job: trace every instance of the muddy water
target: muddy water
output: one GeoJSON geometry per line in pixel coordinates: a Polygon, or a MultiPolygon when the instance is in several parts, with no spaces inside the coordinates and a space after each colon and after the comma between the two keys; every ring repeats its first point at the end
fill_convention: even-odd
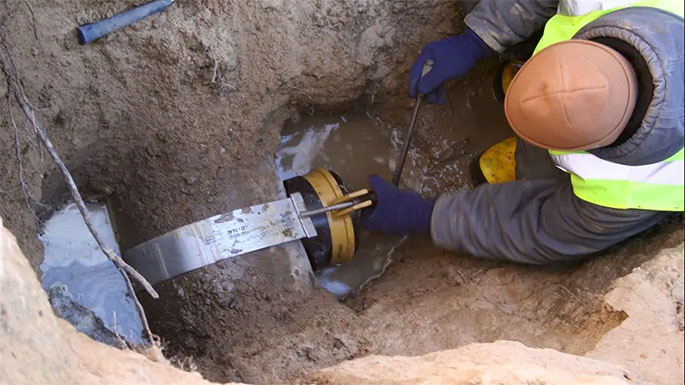
{"type": "MultiPolygon", "coordinates": [[[[39,238],[44,245],[45,257],[40,267],[43,273],[41,280],[44,288],[49,294],[50,302],[61,317],[68,320],[80,331],[99,341],[118,346],[116,335],[136,344],[142,344],[142,323],[128,292],[125,282],[114,264],[104,255],[85,225],[76,206],[72,203],[57,212],[45,223],[39,238]]],[[[105,241],[119,253],[118,247],[106,207],[98,204],[87,204],[94,225],[105,241]]]]}
{"type": "MultiPolygon", "coordinates": [[[[506,120],[502,103],[497,101],[493,91],[496,63],[488,63],[488,66],[479,67],[464,78],[447,83],[447,103],[441,106],[431,105],[422,106],[417,125],[416,135],[411,142],[416,149],[419,175],[415,175],[410,171],[407,179],[418,178],[417,186],[423,194],[435,196],[445,192],[450,192],[472,187],[476,184],[484,182],[477,165],[479,155],[492,145],[514,135],[506,120]]],[[[405,113],[398,118],[408,120],[405,113]]]]}
{"type": "Polygon", "coordinates": [[[340,115],[322,115],[306,116],[299,121],[284,128],[277,158],[279,176],[283,179],[305,174],[312,168],[323,167],[334,171],[340,176],[348,187],[355,189],[366,187],[366,179],[369,174],[377,174],[389,179],[399,152],[392,142],[393,128],[369,112],[356,112],[340,115]]]}

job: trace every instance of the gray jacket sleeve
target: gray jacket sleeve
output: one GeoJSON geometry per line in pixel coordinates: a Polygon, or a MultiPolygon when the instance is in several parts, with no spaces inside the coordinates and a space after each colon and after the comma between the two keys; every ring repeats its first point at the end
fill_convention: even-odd
{"type": "Polygon", "coordinates": [[[598,206],[579,199],[573,193],[570,181],[541,179],[480,186],[474,189],[440,196],[436,202],[431,222],[431,233],[434,243],[445,248],[491,259],[503,259],[532,264],[543,264],[555,261],[576,259],[604,249],[650,227],[666,216],[666,213],[640,210],[619,210],[598,206]]]}
{"type": "Polygon", "coordinates": [[[465,18],[466,25],[472,30],[493,50],[501,53],[507,48],[525,40],[537,31],[543,28],[544,24],[556,13],[558,0],[481,0],[465,18]]]}

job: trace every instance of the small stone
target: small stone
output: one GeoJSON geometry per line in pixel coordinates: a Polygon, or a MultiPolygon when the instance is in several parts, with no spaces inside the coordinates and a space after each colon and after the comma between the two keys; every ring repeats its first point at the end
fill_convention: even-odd
{"type": "Polygon", "coordinates": [[[198,180],[197,176],[195,175],[185,175],[184,178],[187,184],[192,185],[196,184],[198,180]]]}

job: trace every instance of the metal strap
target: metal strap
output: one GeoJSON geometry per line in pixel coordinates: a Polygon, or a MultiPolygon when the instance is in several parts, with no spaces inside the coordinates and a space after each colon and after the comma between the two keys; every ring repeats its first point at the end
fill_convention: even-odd
{"type": "Polygon", "coordinates": [[[302,196],[297,192],[289,198],[235,210],[229,213],[214,216],[179,228],[145,242],[125,252],[124,259],[153,285],[183,273],[212,264],[220,260],[233,257],[257,250],[306,237],[317,236],[316,231],[310,218],[300,218],[299,212],[306,210],[302,196]]]}

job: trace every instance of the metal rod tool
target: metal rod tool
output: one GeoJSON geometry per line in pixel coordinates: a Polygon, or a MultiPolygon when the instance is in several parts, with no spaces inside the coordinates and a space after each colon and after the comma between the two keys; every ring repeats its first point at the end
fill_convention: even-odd
{"type": "Polygon", "coordinates": [[[376,203],[376,196],[374,192],[367,189],[361,189],[348,194],[342,197],[325,207],[299,212],[300,218],[305,218],[324,213],[335,211],[334,215],[343,215],[372,206],[376,203]]]}
{"type": "Polygon", "coordinates": [[[300,217],[310,217],[318,214],[345,209],[354,206],[356,203],[353,201],[347,201],[349,202],[344,202],[321,208],[300,212],[300,217]]]}
{"type": "MultiPolygon", "coordinates": [[[[409,128],[406,135],[399,161],[397,164],[393,174],[392,184],[397,187],[399,183],[410,145],[418,113],[419,107],[423,98],[423,95],[419,93],[416,98],[410,122],[409,128]]],[[[434,63],[432,59],[427,59],[423,65],[421,77],[425,76],[429,72],[430,72],[434,63]]]]}

